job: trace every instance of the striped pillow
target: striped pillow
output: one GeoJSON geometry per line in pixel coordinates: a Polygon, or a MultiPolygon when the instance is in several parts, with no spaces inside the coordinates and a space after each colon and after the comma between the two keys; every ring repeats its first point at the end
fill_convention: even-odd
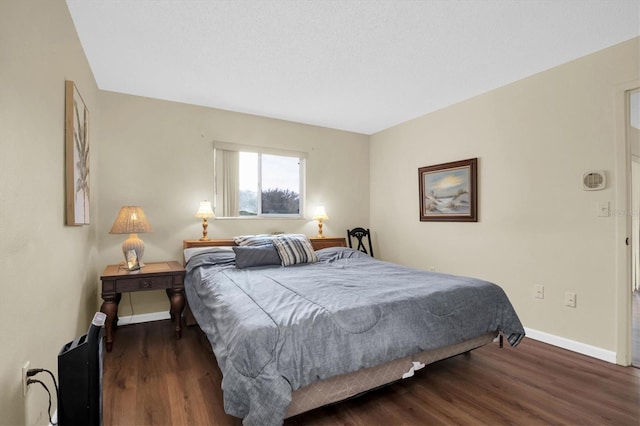
{"type": "Polygon", "coordinates": [[[282,261],[282,266],[287,266],[305,263],[314,263],[318,261],[317,256],[308,238],[304,235],[294,235],[279,235],[273,238],[273,245],[275,246],[282,261]]]}
{"type": "Polygon", "coordinates": [[[233,237],[235,242],[238,246],[265,246],[272,245],[272,241],[274,237],[273,235],[265,234],[258,235],[247,235],[233,237]]]}

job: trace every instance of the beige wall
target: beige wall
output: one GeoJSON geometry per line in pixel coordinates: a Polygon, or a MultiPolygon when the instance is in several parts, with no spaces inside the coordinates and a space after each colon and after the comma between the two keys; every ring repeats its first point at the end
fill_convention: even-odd
{"type": "MultiPolygon", "coordinates": [[[[638,78],[638,39],[625,43],[371,136],[180,104],[98,91],[63,0],[0,0],[0,278],[2,289],[0,300],[0,424],[47,424],[44,390],[31,388],[25,400],[21,393],[20,367],[26,362],[56,371],[56,356],[62,344],[83,333],[99,303],[99,276],[105,264],[119,262],[123,236],[107,234],[120,205],[142,204],[155,230],[142,236],[146,243],[145,260],[179,259],[182,239],[199,237],[202,228],[193,215],[201,199],[210,198],[212,190],[212,140],[308,151],[307,207],[324,204],[331,218],[325,225],[326,235],[343,235],[348,226],[371,225],[380,257],[405,264],[491,279],[504,287],[528,327],[615,351],[614,219],[596,217],[596,205],[603,201],[615,201],[614,184],[622,178],[614,171],[615,86],[638,78]],[[417,167],[471,157],[480,158],[480,223],[422,223],[418,222],[417,167]],[[80,227],[64,226],[64,79],[74,80],[91,113],[92,225],[80,227]],[[584,192],[579,185],[582,172],[591,169],[606,169],[612,183],[606,191],[584,192]],[[565,289],[578,293],[578,309],[563,308],[562,299],[565,289]],[[546,286],[546,299],[533,300],[533,284],[546,286]]],[[[230,237],[237,234],[280,231],[316,234],[316,224],[308,220],[214,220],[209,227],[210,237],[230,237]]],[[[167,302],[162,293],[133,295],[134,314],[167,310],[167,302]]],[[[120,315],[130,315],[129,303],[123,303],[120,315]]]]}
{"type": "Polygon", "coordinates": [[[494,281],[505,289],[526,327],[612,351],[616,351],[616,262],[615,218],[596,216],[598,203],[609,201],[615,206],[615,181],[627,177],[616,173],[614,153],[616,136],[616,87],[639,78],[639,42],[637,38],[381,132],[371,137],[371,227],[376,230],[380,255],[389,260],[425,269],[431,266],[442,272],[475,276],[494,281]],[[453,223],[419,222],[418,167],[479,157],[479,223],[453,223]],[[590,192],[581,190],[582,172],[593,169],[605,169],[611,182],[606,190],[590,192]],[[563,307],[565,291],[577,292],[577,309],[563,307]],[[533,299],[533,287],[537,284],[545,285],[545,300],[533,299]]]}
{"type": "MultiPolygon", "coordinates": [[[[155,232],[139,235],[145,242],[144,261],[182,260],[182,239],[199,239],[202,234],[201,220],[193,217],[201,200],[213,197],[213,140],[308,152],[307,165],[307,205],[310,211],[317,205],[324,204],[331,219],[324,224],[324,235],[345,235],[348,227],[368,226],[369,180],[368,137],[364,135],[202,107],[107,92],[101,92],[101,119],[105,124],[98,156],[100,173],[99,194],[99,265],[119,262],[122,256],[121,246],[126,236],[108,234],[120,206],[129,204],[142,206],[155,232]]],[[[210,221],[208,232],[209,238],[228,238],[236,235],[279,231],[303,233],[313,237],[317,232],[317,224],[309,219],[300,220],[223,219],[210,221]]],[[[166,311],[169,305],[163,292],[131,294],[134,314],[166,311]]],[[[131,315],[126,295],[118,313],[122,316],[131,315]]]]}
{"type": "MultiPolygon", "coordinates": [[[[38,386],[31,386],[25,399],[22,394],[20,369],[26,360],[33,366],[57,371],[57,354],[64,343],[85,332],[96,308],[96,285],[97,213],[91,226],[65,227],[64,162],[64,107],[65,79],[74,80],[91,113],[91,148],[97,147],[100,142],[97,131],[100,120],[96,112],[98,91],[77,37],[66,4],[62,1],[2,1],[0,6],[0,314],[0,424],[48,424],[46,391],[38,386]]],[[[96,157],[92,155],[92,211],[96,213],[98,171],[96,157]]],[[[50,384],[45,373],[41,379],[50,384]]]]}

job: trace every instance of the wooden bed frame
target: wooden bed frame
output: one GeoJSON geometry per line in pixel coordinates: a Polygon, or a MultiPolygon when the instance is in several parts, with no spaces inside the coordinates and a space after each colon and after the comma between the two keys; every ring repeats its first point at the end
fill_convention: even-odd
{"type": "MultiPolygon", "coordinates": [[[[498,331],[488,333],[460,343],[432,350],[425,351],[380,365],[337,376],[310,384],[292,392],[292,401],[287,411],[286,418],[329,404],[341,401],[405,378],[411,377],[415,371],[431,363],[464,353],[493,342],[498,335],[498,331]]],[[[183,249],[201,247],[224,246],[236,246],[235,241],[231,239],[213,239],[204,241],[198,240],[183,240],[183,249]]],[[[315,250],[331,247],[346,247],[346,239],[342,237],[326,237],[322,238],[310,237],[310,241],[315,250]]],[[[186,302],[185,319],[187,325],[194,325],[196,322],[186,302]]]]}
{"type": "MultiPolygon", "coordinates": [[[[203,247],[222,246],[236,246],[234,239],[210,239],[208,240],[183,240],[183,249],[203,247]]],[[[342,237],[309,237],[314,250],[318,250],[331,247],[347,247],[346,238],[342,237]]]]}

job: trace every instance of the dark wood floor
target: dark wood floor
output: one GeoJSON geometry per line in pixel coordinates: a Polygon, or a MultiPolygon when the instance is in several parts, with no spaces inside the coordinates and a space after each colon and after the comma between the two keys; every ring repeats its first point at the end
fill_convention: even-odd
{"type": "MultiPolygon", "coordinates": [[[[285,426],[302,425],[434,425],[454,424],[519,425],[640,425],[640,369],[617,366],[525,338],[519,347],[501,349],[495,344],[426,367],[415,376],[348,401],[311,411],[285,421],[285,426]]],[[[173,330],[168,320],[122,327],[117,330],[113,351],[104,355],[104,425],[239,425],[241,421],[225,414],[222,407],[221,375],[207,341],[197,327],[186,327],[181,341],[173,340],[173,330]]]]}

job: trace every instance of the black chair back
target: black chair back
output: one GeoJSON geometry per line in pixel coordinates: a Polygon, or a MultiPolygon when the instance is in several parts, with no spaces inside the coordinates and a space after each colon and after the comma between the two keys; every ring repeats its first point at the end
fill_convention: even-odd
{"type": "Polygon", "coordinates": [[[357,227],[347,231],[349,244],[349,248],[353,248],[352,243],[352,237],[356,239],[358,243],[356,249],[368,254],[372,257],[374,257],[371,240],[370,231],[371,230],[360,227],[357,227]],[[364,242],[365,238],[368,244],[368,252],[364,242]]]}

